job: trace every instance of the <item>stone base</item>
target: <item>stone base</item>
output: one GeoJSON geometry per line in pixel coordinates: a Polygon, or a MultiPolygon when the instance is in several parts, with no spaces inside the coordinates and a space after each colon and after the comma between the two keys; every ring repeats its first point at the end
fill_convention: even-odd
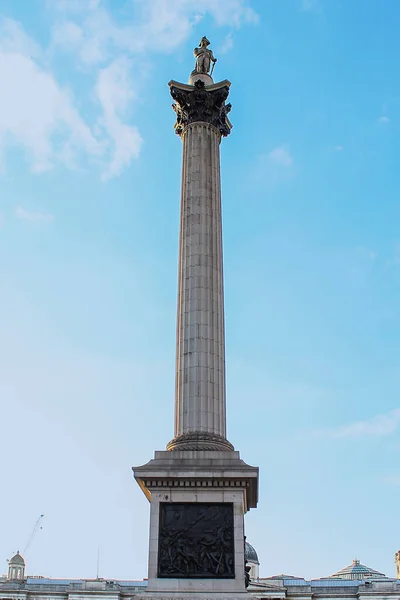
{"type": "Polygon", "coordinates": [[[164,593],[170,598],[175,597],[189,599],[192,594],[205,594],[205,600],[210,600],[210,594],[215,598],[221,595],[221,599],[235,598],[245,594],[244,555],[244,515],[249,508],[256,507],[258,496],[258,468],[247,465],[236,451],[175,451],[156,452],[153,460],[141,467],[133,468],[135,478],[151,504],[148,578],[147,595],[155,594],[161,598],[164,593]],[[203,564],[194,537],[196,529],[200,547],[205,549],[211,563],[215,565],[215,556],[232,566],[210,573],[206,577],[192,575],[190,564],[203,564]],[[233,543],[226,546],[226,551],[207,550],[208,544],[214,544],[213,538],[219,529],[218,516],[212,514],[221,505],[227,507],[220,512],[222,516],[230,512],[230,525],[226,528],[226,516],[221,520],[220,549],[229,540],[221,529],[230,530],[233,543]],[[171,550],[171,559],[166,562],[174,566],[178,560],[182,574],[178,575],[173,570],[166,573],[163,566],[168,546],[171,550]],[[193,512],[197,511],[200,517],[186,521],[181,517],[187,506],[200,505],[193,512]],[[204,524],[204,532],[198,530],[201,519],[204,524]],[[165,514],[169,515],[169,525],[165,525],[165,514]],[[176,502],[176,513],[170,506],[176,502]],[[201,517],[205,511],[206,517],[201,517]]]}
{"type": "Polygon", "coordinates": [[[205,86],[213,85],[213,80],[211,76],[207,74],[203,73],[199,73],[195,71],[193,71],[190,76],[189,81],[189,85],[194,85],[196,81],[200,80],[201,81],[205,84],[205,86]]]}
{"type": "Polygon", "coordinates": [[[179,435],[172,439],[168,444],[166,450],[171,451],[233,451],[234,449],[233,445],[224,437],[217,435],[204,432],[193,432],[179,435]]]}

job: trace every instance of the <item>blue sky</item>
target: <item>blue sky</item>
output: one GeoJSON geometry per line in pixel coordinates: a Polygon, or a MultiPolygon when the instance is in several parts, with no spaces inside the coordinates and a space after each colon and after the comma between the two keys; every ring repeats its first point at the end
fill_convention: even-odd
{"type": "Polygon", "coordinates": [[[16,549],[23,550],[38,514],[45,513],[44,523],[26,556],[29,573],[57,577],[95,577],[99,544],[101,577],[144,578],[147,570],[148,503],[133,480],[130,466],[144,464],[173,437],[175,328],[181,143],[173,131],[174,118],[167,84],[170,79],[186,81],[194,63],[193,48],[205,33],[218,60],[214,79],[230,79],[233,132],[222,144],[229,438],[248,463],[260,466],[260,504],[246,516],[247,537],[259,552],[262,576],[284,573],[308,577],[328,576],[355,558],[394,577],[393,553],[399,548],[398,504],[400,480],[400,303],[399,165],[400,87],[398,72],[400,5],[396,0],[279,0],[205,0],[143,1],[135,0],[0,0],[0,273],[0,370],[2,483],[0,555],[4,563],[16,549]]]}

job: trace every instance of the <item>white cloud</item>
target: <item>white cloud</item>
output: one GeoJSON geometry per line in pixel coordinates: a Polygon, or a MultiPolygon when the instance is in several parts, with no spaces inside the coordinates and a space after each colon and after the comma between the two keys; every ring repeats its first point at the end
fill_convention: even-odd
{"type": "Polygon", "coordinates": [[[293,158],[289,150],[286,146],[279,146],[271,151],[268,155],[268,159],[270,163],[279,167],[286,168],[293,166],[293,158]]]}
{"type": "Polygon", "coordinates": [[[118,25],[110,14],[99,2],[92,5],[89,0],[82,4],[79,14],[65,16],[66,6],[63,0],[59,0],[51,6],[60,8],[64,19],[57,24],[53,31],[53,44],[70,52],[77,51],[80,59],[84,64],[98,64],[110,57],[115,49],[133,54],[147,52],[169,52],[175,49],[188,38],[195,24],[204,18],[207,13],[213,18],[217,26],[229,26],[238,28],[244,23],[257,23],[258,16],[245,0],[203,0],[200,6],[197,0],[153,0],[149,2],[134,2],[135,14],[130,25],[118,25]],[[79,25],[69,19],[74,17],[79,20],[79,25]],[[80,36],[73,25],[78,26],[82,33],[80,36]]]}
{"type": "Polygon", "coordinates": [[[394,409],[388,413],[376,416],[368,420],[359,421],[333,429],[316,431],[316,435],[318,436],[337,439],[340,438],[353,438],[365,436],[384,436],[392,434],[398,427],[400,423],[400,409],[394,409]]]}
{"type": "Polygon", "coordinates": [[[103,63],[109,59],[113,45],[120,49],[125,49],[129,44],[122,43],[125,37],[124,32],[126,28],[116,28],[112,21],[108,12],[101,7],[96,10],[87,12],[83,10],[77,15],[70,15],[70,18],[63,14],[63,19],[54,26],[52,34],[52,44],[53,48],[63,50],[64,52],[76,55],[82,65],[87,66],[95,65],[103,63]]]}
{"type": "MultiPolygon", "coordinates": [[[[157,0],[142,4],[142,22],[144,29],[141,36],[143,42],[152,46],[156,45],[159,49],[172,48],[176,47],[188,37],[194,25],[204,18],[208,12],[218,26],[230,26],[238,28],[244,23],[255,23],[259,20],[256,12],[243,0],[204,0],[200,3],[196,0],[157,0]]],[[[138,28],[137,34],[141,35],[138,28]]]]}
{"type": "MultiPolygon", "coordinates": [[[[119,174],[139,153],[142,140],[136,127],[125,124],[121,119],[133,94],[129,78],[129,60],[121,58],[99,72],[96,92],[104,114],[99,122],[102,127],[102,136],[95,137],[74,106],[74,100],[70,92],[61,88],[52,73],[44,69],[30,54],[40,55],[40,51],[29,39],[18,24],[7,20],[0,34],[0,79],[9,82],[0,96],[0,148],[4,149],[7,143],[16,144],[24,148],[32,171],[41,172],[51,169],[58,161],[70,168],[75,166],[79,154],[83,152],[90,158],[108,160],[103,174],[106,179],[119,174]]],[[[78,44],[81,38],[81,30],[73,23],[66,23],[64,29],[65,43],[74,41],[78,44]]],[[[21,208],[18,217],[28,218],[21,208]]]]}
{"type": "Polygon", "coordinates": [[[307,12],[320,12],[321,8],[319,0],[301,0],[301,10],[307,12]]]}
{"type": "Polygon", "coordinates": [[[42,55],[42,51],[39,45],[25,33],[21,25],[17,22],[11,19],[4,17],[0,17],[0,51],[4,53],[13,53],[15,52],[30,56],[37,58],[42,55]]]}
{"type": "Polygon", "coordinates": [[[340,145],[337,145],[335,148],[335,150],[339,152],[344,150],[344,147],[340,145]]]}
{"type": "Polygon", "coordinates": [[[229,33],[228,33],[218,51],[222,54],[228,53],[233,47],[233,37],[231,32],[229,33]]]}
{"type": "Polygon", "coordinates": [[[290,182],[296,174],[297,170],[294,159],[287,145],[280,145],[268,152],[259,155],[253,167],[253,173],[252,177],[269,185],[274,186],[290,182]]]}
{"type": "MultiPolygon", "coordinates": [[[[107,11],[101,0],[46,0],[54,21],[50,48],[42,48],[25,33],[21,25],[9,19],[0,20],[0,79],[7,82],[0,95],[0,167],[4,165],[6,149],[10,145],[16,145],[24,150],[31,170],[38,173],[51,169],[58,164],[72,169],[89,162],[100,167],[103,179],[117,176],[139,155],[142,139],[138,128],[129,121],[128,107],[133,108],[135,103],[131,76],[134,64],[135,84],[139,85],[152,54],[169,52],[177,48],[190,34],[194,25],[208,14],[218,26],[238,27],[245,23],[257,22],[257,15],[245,0],[203,0],[199,8],[197,0],[153,0],[149,2],[132,1],[132,18],[125,18],[126,25],[117,21],[118,11],[107,11]],[[96,82],[93,91],[102,116],[87,110],[85,92],[79,91],[79,109],[72,90],[59,83],[55,69],[50,68],[61,51],[72,55],[74,67],[91,75],[84,84],[90,85],[92,80],[96,82]]],[[[229,46],[233,40],[228,36],[225,41],[229,46]]]]}
{"type": "Polygon", "coordinates": [[[390,120],[389,117],[385,116],[380,116],[377,121],[379,125],[380,125],[384,126],[389,124],[390,120]]]}
{"type": "Polygon", "coordinates": [[[25,150],[33,172],[42,172],[52,168],[67,146],[76,150],[82,150],[92,156],[100,154],[100,146],[74,107],[73,100],[68,92],[60,88],[52,74],[39,67],[31,58],[21,53],[5,53],[0,51],[0,80],[9,82],[2,89],[0,96],[0,145],[3,149],[7,143],[22,145],[25,150]]]}
{"type": "Polygon", "coordinates": [[[56,41],[58,45],[67,49],[71,50],[80,46],[83,42],[83,32],[82,28],[75,23],[71,21],[66,20],[56,25],[53,30],[53,37],[56,41]]]}
{"type": "Polygon", "coordinates": [[[142,139],[137,128],[123,123],[121,118],[134,96],[134,92],[130,78],[130,63],[128,59],[122,58],[117,60],[108,67],[100,71],[96,87],[96,93],[103,110],[103,115],[99,123],[107,132],[112,141],[113,148],[111,160],[103,174],[103,179],[108,179],[119,174],[123,168],[129,165],[130,161],[138,156],[142,143],[142,139]]]}
{"type": "Polygon", "coordinates": [[[17,207],[15,211],[16,218],[23,220],[37,223],[42,222],[51,222],[54,220],[54,216],[52,214],[46,213],[28,211],[22,207],[17,207]]]}

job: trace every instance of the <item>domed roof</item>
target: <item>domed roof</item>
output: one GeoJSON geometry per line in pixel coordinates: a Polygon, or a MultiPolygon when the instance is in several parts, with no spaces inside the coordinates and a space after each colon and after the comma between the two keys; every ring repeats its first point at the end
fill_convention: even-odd
{"type": "Polygon", "coordinates": [[[246,541],[245,542],[245,559],[250,562],[254,563],[259,564],[258,556],[256,551],[253,546],[246,541]]]}
{"type": "Polygon", "coordinates": [[[331,576],[331,578],[345,579],[356,580],[360,580],[370,578],[386,578],[385,575],[360,563],[359,559],[354,559],[351,565],[347,566],[331,576]]]}
{"type": "Polygon", "coordinates": [[[9,564],[25,566],[25,562],[23,558],[19,553],[19,551],[9,560],[9,564]]]}

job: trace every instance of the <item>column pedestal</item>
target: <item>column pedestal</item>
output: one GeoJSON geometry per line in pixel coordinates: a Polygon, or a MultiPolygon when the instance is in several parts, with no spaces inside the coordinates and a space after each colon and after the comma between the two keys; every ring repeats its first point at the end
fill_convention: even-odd
{"type": "Polygon", "coordinates": [[[150,518],[150,535],[147,591],[153,595],[182,598],[182,594],[189,598],[191,594],[202,592],[209,594],[235,598],[245,594],[244,560],[244,513],[257,504],[258,486],[258,469],[245,464],[236,451],[164,451],[155,453],[155,458],[145,465],[134,469],[134,477],[151,503],[150,518]]]}

